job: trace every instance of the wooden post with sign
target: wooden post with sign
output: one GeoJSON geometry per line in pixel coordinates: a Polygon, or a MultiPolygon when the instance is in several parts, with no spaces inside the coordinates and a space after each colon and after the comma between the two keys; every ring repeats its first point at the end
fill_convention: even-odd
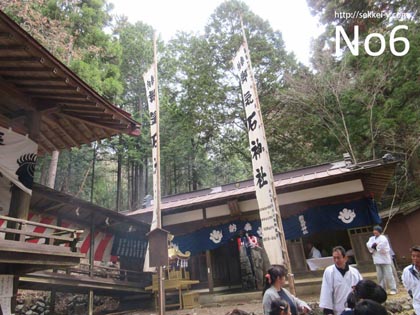
{"type": "MultiPolygon", "coordinates": [[[[156,34],[155,32],[153,45],[154,47],[154,63],[143,76],[145,84],[149,108],[151,135],[152,154],[153,176],[153,186],[154,206],[153,217],[151,227],[151,240],[157,244],[154,244],[160,248],[164,242],[160,239],[163,235],[161,217],[161,211],[160,207],[161,203],[160,174],[160,147],[159,124],[159,97],[158,84],[157,61],[156,34]],[[152,233],[155,229],[159,230],[154,233],[152,233]]],[[[145,269],[150,269],[151,263],[156,263],[158,268],[159,304],[159,315],[163,315],[165,312],[165,293],[163,272],[163,268],[168,262],[167,257],[165,263],[159,259],[163,258],[155,255],[153,262],[151,260],[151,256],[152,246],[149,241],[148,251],[145,256],[150,259],[144,263],[149,265],[145,269]]],[[[168,254],[167,241],[167,236],[166,234],[165,244],[166,248],[164,251],[168,254]]]]}
{"type": "Polygon", "coordinates": [[[243,36],[243,43],[237,53],[233,61],[234,67],[238,74],[242,92],[242,99],[245,109],[247,125],[254,178],[254,182],[263,236],[263,242],[271,265],[278,264],[285,265],[289,271],[288,278],[290,290],[295,295],[294,278],[292,272],[279,208],[277,200],[277,194],[275,188],[269,153],[255,80],[253,74],[251,60],[248,46],[241,17],[241,24],[243,36]]]}

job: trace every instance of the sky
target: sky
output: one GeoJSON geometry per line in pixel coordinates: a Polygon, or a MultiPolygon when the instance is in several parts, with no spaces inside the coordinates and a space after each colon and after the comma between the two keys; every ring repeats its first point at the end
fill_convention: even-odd
{"type": "MultiPolygon", "coordinates": [[[[198,33],[200,34],[204,32],[204,27],[207,23],[210,16],[224,0],[110,0],[114,5],[113,13],[127,16],[130,22],[134,23],[140,21],[151,25],[166,42],[174,37],[177,31],[182,31],[198,33]]],[[[310,14],[305,0],[242,0],[250,7],[251,11],[258,15],[265,20],[268,20],[273,29],[280,31],[283,35],[287,50],[294,53],[299,61],[309,66],[311,39],[317,37],[322,31],[315,18],[310,14]]]]}

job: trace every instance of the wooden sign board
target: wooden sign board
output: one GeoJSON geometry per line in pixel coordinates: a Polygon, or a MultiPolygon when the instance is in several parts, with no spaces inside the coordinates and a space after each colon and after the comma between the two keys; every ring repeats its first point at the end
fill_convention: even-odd
{"type": "Polygon", "coordinates": [[[154,267],[166,266],[168,263],[168,236],[169,232],[163,229],[157,228],[147,234],[149,242],[149,266],[154,267]]]}

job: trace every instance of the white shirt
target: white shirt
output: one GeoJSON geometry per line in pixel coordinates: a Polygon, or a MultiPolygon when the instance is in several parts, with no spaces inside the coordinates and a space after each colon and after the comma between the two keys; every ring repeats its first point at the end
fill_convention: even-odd
{"type": "Polygon", "coordinates": [[[310,251],[308,257],[309,255],[309,259],[314,258],[321,258],[322,256],[320,252],[317,248],[313,247],[312,247],[310,251]]]}
{"type": "Polygon", "coordinates": [[[372,253],[372,256],[374,264],[390,264],[392,263],[392,259],[390,253],[390,249],[389,242],[386,236],[382,235],[378,235],[380,236],[374,236],[370,237],[366,245],[370,253],[372,253]],[[377,243],[376,250],[372,248],[372,244],[375,244],[373,243],[377,243]]]}
{"type": "Polygon", "coordinates": [[[345,309],[345,305],[347,298],[348,294],[352,291],[352,287],[356,285],[363,278],[357,269],[349,265],[349,270],[345,274],[343,278],[342,274],[338,270],[335,265],[331,265],[325,269],[322,282],[320,298],[320,302],[319,306],[322,308],[332,309],[335,315],[341,314],[345,309]]]}
{"type": "Polygon", "coordinates": [[[420,314],[420,277],[418,273],[419,271],[412,265],[406,266],[403,271],[402,278],[402,279],[404,287],[408,290],[411,290],[413,297],[413,307],[415,311],[416,314],[420,314]]]}

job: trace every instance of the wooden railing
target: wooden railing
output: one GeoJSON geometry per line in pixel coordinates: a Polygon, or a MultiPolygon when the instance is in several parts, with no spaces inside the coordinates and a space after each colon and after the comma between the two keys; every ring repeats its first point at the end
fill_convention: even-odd
{"type": "Polygon", "coordinates": [[[45,239],[44,244],[51,245],[58,245],[63,244],[68,245],[73,252],[77,252],[76,246],[78,239],[78,235],[83,234],[83,230],[72,229],[36,222],[5,216],[0,215],[0,220],[3,220],[7,222],[6,227],[0,227],[0,233],[5,233],[5,239],[14,240],[22,242],[33,240],[45,239]],[[27,226],[41,227],[54,230],[50,232],[41,233],[25,230],[26,225],[27,226]]]}
{"type": "Polygon", "coordinates": [[[132,278],[136,277],[136,276],[140,277],[144,276],[144,272],[135,271],[131,270],[121,269],[117,267],[113,267],[99,266],[96,265],[91,267],[90,264],[82,263],[77,266],[69,268],[61,269],[67,273],[65,274],[72,274],[87,275],[90,277],[96,277],[101,278],[112,279],[122,281],[127,281],[125,282],[131,281],[133,282],[132,278]]]}

